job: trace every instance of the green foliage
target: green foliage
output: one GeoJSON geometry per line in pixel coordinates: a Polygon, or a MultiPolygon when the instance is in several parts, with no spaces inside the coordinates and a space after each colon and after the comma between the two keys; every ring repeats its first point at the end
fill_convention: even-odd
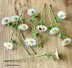
{"type": "Polygon", "coordinates": [[[67,35],[66,35],[62,32],[58,34],[58,37],[62,39],[68,38],[67,37],[67,35]]]}
{"type": "Polygon", "coordinates": [[[41,16],[39,12],[38,14],[34,15],[34,18],[41,19],[41,16]]]}
{"type": "Polygon", "coordinates": [[[45,24],[45,20],[40,20],[39,23],[39,25],[44,25],[45,24]]]}
{"type": "Polygon", "coordinates": [[[35,18],[31,18],[30,21],[31,23],[35,23],[36,22],[35,18]]]}
{"type": "Polygon", "coordinates": [[[50,26],[47,27],[48,31],[49,31],[53,28],[50,26]]]}
{"type": "Polygon", "coordinates": [[[21,22],[24,23],[25,23],[26,19],[25,18],[21,18],[21,22]]]}
{"type": "Polygon", "coordinates": [[[11,39],[11,43],[14,43],[15,45],[16,41],[16,40],[11,39]]]}
{"type": "Polygon", "coordinates": [[[32,34],[32,36],[37,37],[39,36],[39,32],[37,31],[33,31],[32,34]]]}
{"type": "Polygon", "coordinates": [[[10,26],[14,28],[16,25],[17,24],[10,22],[12,23],[7,24],[10,26]]]}

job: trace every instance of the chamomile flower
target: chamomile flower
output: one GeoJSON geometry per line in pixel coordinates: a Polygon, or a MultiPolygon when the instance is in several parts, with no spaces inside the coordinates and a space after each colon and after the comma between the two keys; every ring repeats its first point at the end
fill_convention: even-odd
{"type": "Polygon", "coordinates": [[[17,16],[12,16],[11,19],[12,22],[18,22],[19,18],[19,16],[15,15],[17,16]]]}
{"type": "Polygon", "coordinates": [[[58,33],[59,32],[59,28],[57,27],[53,27],[49,32],[49,34],[54,35],[58,33]]]}
{"type": "Polygon", "coordinates": [[[9,49],[13,49],[13,44],[9,42],[5,42],[4,45],[5,48],[9,49]]]}
{"type": "Polygon", "coordinates": [[[38,31],[41,32],[45,32],[47,29],[47,27],[43,25],[38,25],[37,28],[38,31]]]}
{"type": "Polygon", "coordinates": [[[28,9],[27,13],[29,16],[33,16],[34,13],[35,15],[36,11],[36,10],[32,8],[28,9]]]}
{"type": "Polygon", "coordinates": [[[71,38],[67,38],[62,41],[62,46],[65,46],[70,44],[71,42],[71,38]]]}
{"type": "Polygon", "coordinates": [[[10,22],[10,17],[7,17],[3,18],[1,22],[3,26],[4,25],[11,23],[10,22]]]}
{"type": "Polygon", "coordinates": [[[22,24],[18,26],[18,29],[21,30],[25,31],[26,30],[29,28],[27,24],[22,24]]]}
{"type": "Polygon", "coordinates": [[[66,13],[63,11],[59,11],[58,13],[58,17],[61,19],[65,19],[66,17],[66,13]]]}
{"type": "Polygon", "coordinates": [[[36,40],[32,38],[26,38],[24,41],[27,46],[35,46],[36,44],[36,40]]]}
{"type": "Polygon", "coordinates": [[[60,59],[59,58],[58,50],[56,48],[55,57],[56,59],[60,59]]]}

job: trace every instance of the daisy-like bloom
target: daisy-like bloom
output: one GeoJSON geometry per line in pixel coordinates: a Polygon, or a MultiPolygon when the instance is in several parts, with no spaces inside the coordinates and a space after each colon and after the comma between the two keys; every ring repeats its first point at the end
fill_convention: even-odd
{"type": "Polygon", "coordinates": [[[1,22],[3,26],[4,25],[11,23],[10,22],[10,17],[7,17],[3,18],[1,22]]]}
{"type": "Polygon", "coordinates": [[[25,31],[26,30],[29,28],[27,24],[22,24],[18,26],[18,29],[21,30],[25,31]]]}
{"type": "Polygon", "coordinates": [[[56,59],[60,59],[59,58],[58,50],[56,48],[55,57],[56,59]]]}
{"type": "Polygon", "coordinates": [[[36,11],[36,10],[32,8],[28,9],[27,13],[29,16],[33,16],[34,13],[35,15],[36,11]]]}
{"type": "Polygon", "coordinates": [[[24,41],[27,46],[35,46],[36,44],[36,40],[32,38],[26,38],[24,41]]]}
{"type": "Polygon", "coordinates": [[[9,42],[5,42],[4,45],[5,48],[9,49],[13,49],[13,44],[9,42]]]}
{"type": "Polygon", "coordinates": [[[54,35],[58,33],[59,32],[59,28],[55,27],[53,27],[49,32],[49,34],[54,35]]]}
{"type": "Polygon", "coordinates": [[[58,17],[61,19],[65,19],[66,17],[66,13],[63,11],[59,11],[58,13],[58,17]]]}
{"type": "Polygon", "coordinates": [[[39,32],[45,32],[47,29],[47,27],[43,25],[38,25],[37,28],[38,31],[39,29],[39,32]]]}
{"type": "Polygon", "coordinates": [[[11,19],[12,22],[18,22],[19,18],[19,16],[15,15],[17,16],[12,16],[11,19]]]}
{"type": "Polygon", "coordinates": [[[71,38],[67,38],[62,41],[62,46],[65,46],[70,44],[71,42],[71,38]]]}

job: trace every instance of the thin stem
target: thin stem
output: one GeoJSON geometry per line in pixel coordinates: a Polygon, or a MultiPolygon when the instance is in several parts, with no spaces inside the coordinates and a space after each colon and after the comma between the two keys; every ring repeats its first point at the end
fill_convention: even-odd
{"type": "Polygon", "coordinates": [[[43,42],[40,36],[39,37],[41,41],[41,46],[43,49],[44,45],[43,47],[43,42]]]}
{"type": "MultiPolygon", "coordinates": [[[[14,32],[15,37],[16,37],[19,43],[26,51],[30,56],[30,54],[29,52],[22,43],[17,36],[17,34],[16,36],[14,32]]],[[[11,30],[13,31],[12,28],[11,30]]]]}
{"type": "Polygon", "coordinates": [[[21,34],[23,38],[24,40],[25,38],[25,37],[23,33],[23,31],[19,31],[21,34]]]}
{"type": "Polygon", "coordinates": [[[49,35],[48,33],[45,38],[39,43],[37,44],[39,45],[44,42],[49,35]]]}
{"type": "Polygon", "coordinates": [[[57,26],[57,22],[54,15],[53,10],[52,10],[52,5],[49,5],[49,9],[50,10],[49,13],[50,13],[50,19],[51,19],[52,23],[56,23],[54,25],[57,26]],[[53,20],[52,17],[53,17],[53,20]],[[53,21],[54,20],[54,21],[53,21]]]}
{"type": "MultiPolygon", "coordinates": [[[[20,31],[20,32],[22,36],[24,40],[25,38],[25,37],[22,31],[20,31]]],[[[35,49],[34,51],[33,47],[30,46],[31,50],[36,54],[35,49]]]]}
{"type": "Polygon", "coordinates": [[[49,56],[54,56],[50,53],[46,53],[48,52],[45,53],[40,55],[28,57],[19,59],[11,60],[4,60],[4,62],[17,62],[24,61],[26,59],[32,58],[36,58],[44,56],[51,57],[49,56]]]}
{"type": "Polygon", "coordinates": [[[16,22],[16,25],[13,31],[11,36],[10,41],[11,42],[14,32],[15,31],[18,24],[18,22],[16,22]]]}
{"type": "Polygon", "coordinates": [[[33,48],[33,47],[30,46],[31,50],[36,54],[38,54],[36,52],[33,48]]]}
{"type": "Polygon", "coordinates": [[[15,29],[14,29],[11,36],[10,41],[11,42],[15,29]]]}
{"type": "MultiPolygon", "coordinates": [[[[52,5],[50,5],[50,10],[54,20],[54,22],[58,28],[60,28],[55,17],[55,13],[54,15],[52,8],[52,5]]],[[[61,29],[59,32],[62,33],[63,33],[61,29]]],[[[64,34],[64,36],[68,36],[66,35],[64,34]]]]}

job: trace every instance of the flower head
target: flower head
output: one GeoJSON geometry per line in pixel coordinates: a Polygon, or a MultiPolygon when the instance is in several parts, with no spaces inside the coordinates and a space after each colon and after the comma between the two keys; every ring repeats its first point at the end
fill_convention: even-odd
{"type": "Polygon", "coordinates": [[[36,10],[32,8],[28,9],[27,13],[29,16],[33,16],[34,13],[35,15],[36,11],[36,10]]]}
{"type": "Polygon", "coordinates": [[[3,18],[1,22],[3,26],[4,25],[11,23],[10,22],[10,18],[8,17],[4,17],[6,18],[3,18]]]}
{"type": "Polygon", "coordinates": [[[27,46],[35,46],[36,44],[36,40],[32,38],[26,38],[24,41],[27,46]]]}
{"type": "Polygon", "coordinates": [[[56,59],[59,59],[59,56],[57,48],[55,54],[56,59]]]}
{"type": "Polygon", "coordinates": [[[58,17],[62,19],[65,19],[66,17],[66,13],[63,11],[59,11],[58,13],[58,17]]]}
{"type": "Polygon", "coordinates": [[[9,49],[13,49],[13,44],[9,42],[5,42],[4,45],[5,48],[9,49]]]}
{"type": "Polygon", "coordinates": [[[19,18],[19,16],[15,15],[17,16],[12,16],[11,19],[12,22],[18,22],[19,18]]]}
{"type": "Polygon", "coordinates": [[[54,27],[49,31],[49,34],[54,35],[58,33],[59,29],[60,28],[54,27]]]}
{"type": "Polygon", "coordinates": [[[18,29],[21,30],[25,31],[26,30],[29,28],[28,25],[24,24],[22,24],[18,26],[18,29]]]}
{"type": "Polygon", "coordinates": [[[65,46],[70,44],[71,42],[71,38],[67,38],[62,41],[62,46],[65,46]]]}
{"type": "Polygon", "coordinates": [[[38,25],[37,28],[38,31],[39,29],[39,32],[45,32],[47,29],[47,27],[43,25],[38,25]]]}

